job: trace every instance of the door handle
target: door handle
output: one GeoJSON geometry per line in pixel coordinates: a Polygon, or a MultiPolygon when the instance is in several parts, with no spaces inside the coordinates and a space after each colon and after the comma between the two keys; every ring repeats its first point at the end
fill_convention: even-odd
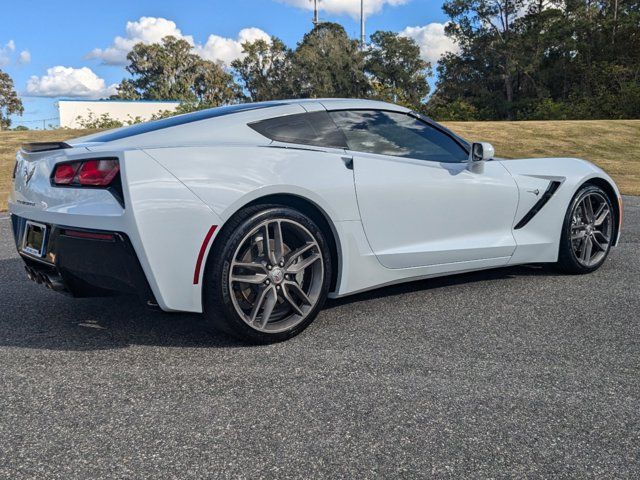
{"type": "Polygon", "coordinates": [[[354,159],[351,157],[343,156],[341,158],[344,163],[346,168],[350,170],[353,170],[354,159]]]}

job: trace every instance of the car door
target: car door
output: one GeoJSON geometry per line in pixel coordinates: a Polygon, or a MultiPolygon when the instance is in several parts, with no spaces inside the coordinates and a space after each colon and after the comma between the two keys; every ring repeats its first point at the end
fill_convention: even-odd
{"type": "Polygon", "coordinates": [[[467,147],[447,132],[409,114],[377,110],[342,110],[329,113],[346,137],[349,153],[353,158],[357,200],[366,236],[374,253],[384,266],[390,268],[405,268],[449,264],[455,264],[451,270],[464,270],[472,267],[471,261],[494,259],[493,265],[506,264],[517,246],[511,231],[518,200],[517,187],[512,177],[500,163],[495,161],[468,163],[467,147]]]}

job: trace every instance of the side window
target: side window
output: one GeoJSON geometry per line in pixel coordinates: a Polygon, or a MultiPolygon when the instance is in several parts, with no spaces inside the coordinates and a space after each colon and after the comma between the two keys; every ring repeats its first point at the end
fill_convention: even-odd
{"type": "Polygon", "coordinates": [[[355,110],[351,111],[334,111],[329,114],[336,124],[344,133],[350,150],[392,156],[448,163],[460,163],[468,160],[468,152],[457,142],[453,138],[424,122],[402,113],[371,110],[355,110]]]}
{"type": "Polygon", "coordinates": [[[278,117],[249,124],[251,128],[268,138],[276,141],[325,147],[346,148],[346,140],[326,111],[321,111],[278,117]]]}

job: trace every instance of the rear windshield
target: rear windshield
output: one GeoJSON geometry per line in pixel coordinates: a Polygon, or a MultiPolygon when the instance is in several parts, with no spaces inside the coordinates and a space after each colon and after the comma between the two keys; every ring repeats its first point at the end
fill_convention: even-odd
{"type": "Polygon", "coordinates": [[[147,133],[168,128],[199,121],[246,111],[254,110],[282,105],[282,103],[276,102],[263,102],[261,103],[255,103],[239,104],[226,106],[204,110],[159,120],[138,124],[101,135],[91,139],[92,142],[109,142],[147,133]]]}

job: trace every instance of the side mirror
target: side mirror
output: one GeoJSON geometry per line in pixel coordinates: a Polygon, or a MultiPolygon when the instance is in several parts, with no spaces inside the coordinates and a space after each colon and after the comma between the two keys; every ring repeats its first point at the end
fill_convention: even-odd
{"type": "Polygon", "coordinates": [[[470,157],[471,162],[478,162],[490,160],[494,158],[495,154],[495,150],[493,146],[489,143],[485,142],[478,142],[472,144],[471,159],[470,157]]]}

